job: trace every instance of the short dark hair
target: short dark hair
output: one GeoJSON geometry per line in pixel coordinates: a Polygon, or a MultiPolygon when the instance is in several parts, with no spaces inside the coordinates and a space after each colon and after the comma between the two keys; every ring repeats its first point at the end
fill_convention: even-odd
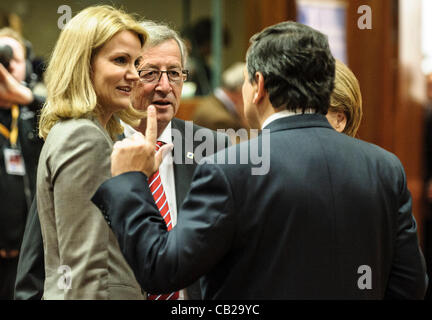
{"type": "Polygon", "coordinates": [[[331,53],[326,36],[312,28],[296,22],[289,21],[270,26],[250,38],[251,45],[247,53],[247,69],[250,83],[255,82],[255,74],[260,71],[263,75],[265,88],[269,94],[270,101],[275,108],[285,106],[288,110],[305,109],[309,108],[313,109],[318,113],[326,114],[329,106],[330,96],[334,86],[335,68],[335,61],[331,53]]]}

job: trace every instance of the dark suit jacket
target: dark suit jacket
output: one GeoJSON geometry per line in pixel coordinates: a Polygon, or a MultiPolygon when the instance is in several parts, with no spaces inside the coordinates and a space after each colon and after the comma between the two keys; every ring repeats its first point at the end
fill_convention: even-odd
{"type": "MultiPolygon", "coordinates": [[[[337,133],[322,115],[298,115],[273,121],[267,128],[271,130],[270,141],[266,143],[264,134],[250,141],[251,147],[270,142],[270,171],[264,175],[251,175],[251,157],[248,164],[204,164],[197,167],[190,191],[180,210],[177,226],[168,233],[149,191],[144,173],[131,172],[109,179],[98,190],[92,200],[110,221],[124,255],[134,271],[138,281],[145,290],[166,292],[185,287],[200,277],[204,299],[367,299],[400,298],[418,299],[424,296],[427,281],[423,256],[418,244],[416,224],[412,214],[410,193],[407,188],[404,169],[396,156],[374,145],[337,133]]],[[[241,154],[241,144],[229,148],[227,152],[241,154]]]]}
{"type": "MultiPolygon", "coordinates": [[[[35,202],[34,200],[31,210],[30,210],[20,254],[15,290],[15,299],[20,300],[37,299],[41,299],[43,291],[45,275],[44,270],[44,260],[43,243],[40,223],[35,202]]],[[[176,196],[177,207],[180,208],[183,201],[190,187],[193,175],[196,165],[195,161],[191,164],[174,164],[174,169],[176,196]]],[[[181,133],[182,141],[181,149],[184,156],[189,152],[194,152],[195,148],[202,142],[196,141],[189,145],[186,141],[185,122],[182,120],[174,118],[172,121],[172,128],[177,130],[181,133]]],[[[193,124],[192,128],[194,136],[198,129],[202,129],[208,134],[214,136],[214,150],[218,149],[217,140],[224,141],[223,148],[229,145],[228,137],[193,124]]],[[[188,299],[201,299],[201,290],[198,282],[190,284],[187,289],[188,299]]],[[[174,149],[180,147],[175,144],[174,149]]],[[[209,151],[207,155],[212,154],[209,151]]]]}

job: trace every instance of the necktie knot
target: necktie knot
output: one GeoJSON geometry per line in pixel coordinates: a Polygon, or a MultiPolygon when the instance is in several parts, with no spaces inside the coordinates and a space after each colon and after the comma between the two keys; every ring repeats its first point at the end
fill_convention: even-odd
{"type": "Polygon", "coordinates": [[[156,144],[156,151],[158,151],[165,143],[161,141],[157,141],[156,144]]]}

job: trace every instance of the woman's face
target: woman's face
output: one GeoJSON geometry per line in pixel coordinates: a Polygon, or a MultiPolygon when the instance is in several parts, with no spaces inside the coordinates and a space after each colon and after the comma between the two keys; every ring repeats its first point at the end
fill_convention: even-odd
{"type": "Polygon", "coordinates": [[[114,113],[127,108],[130,104],[130,97],[132,88],[139,79],[136,69],[140,62],[141,52],[141,44],[137,35],[130,31],[125,30],[118,33],[103,46],[92,59],[92,80],[99,104],[106,115],[111,115],[114,113]]]}

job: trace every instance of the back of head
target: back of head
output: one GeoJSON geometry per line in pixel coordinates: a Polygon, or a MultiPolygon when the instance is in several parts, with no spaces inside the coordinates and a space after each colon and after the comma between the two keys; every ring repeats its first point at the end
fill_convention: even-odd
{"type": "Polygon", "coordinates": [[[358,130],[362,117],[362,98],[359,84],[357,79],[350,69],[345,64],[338,60],[336,60],[336,67],[335,86],[331,96],[329,111],[342,112],[346,115],[347,121],[346,125],[343,131],[343,133],[354,137],[358,130]]]}
{"type": "Polygon", "coordinates": [[[222,86],[226,89],[230,90],[231,91],[240,91],[243,83],[244,81],[244,69],[246,64],[243,62],[236,62],[230,66],[223,72],[222,77],[222,86]]]}
{"type": "Polygon", "coordinates": [[[148,34],[148,38],[145,47],[153,47],[158,45],[166,41],[171,40],[175,40],[179,47],[182,59],[183,68],[186,64],[187,58],[187,48],[184,41],[175,30],[166,25],[162,23],[157,23],[153,21],[149,20],[145,20],[140,23],[142,27],[146,30],[148,34]]]}
{"type": "Polygon", "coordinates": [[[288,21],[271,26],[256,34],[250,39],[251,45],[247,53],[247,68],[250,82],[254,82],[256,72],[262,72],[264,79],[264,85],[269,95],[270,101],[275,108],[284,107],[289,110],[313,108],[317,113],[326,114],[329,106],[330,95],[334,86],[335,61],[331,53],[326,36],[312,28],[296,22],[288,21]]]}
{"type": "MultiPolygon", "coordinates": [[[[62,31],[57,42],[48,65],[46,73],[47,101],[41,113],[39,136],[45,138],[53,125],[61,119],[75,118],[98,113],[97,97],[91,79],[91,61],[93,56],[114,36],[119,32],[126,30],[136,33],[143,46],[147,37],[146,32],[133,17],[120,10],[104,5],[86,8],[70,20],[62,31]]],[[[112,136],[122,129],[115,119],[111,119],[106,126],[112,136]]],[[[126,120],[133,112],[132,109],[118,112],[119,117],[126,120]]]]}

